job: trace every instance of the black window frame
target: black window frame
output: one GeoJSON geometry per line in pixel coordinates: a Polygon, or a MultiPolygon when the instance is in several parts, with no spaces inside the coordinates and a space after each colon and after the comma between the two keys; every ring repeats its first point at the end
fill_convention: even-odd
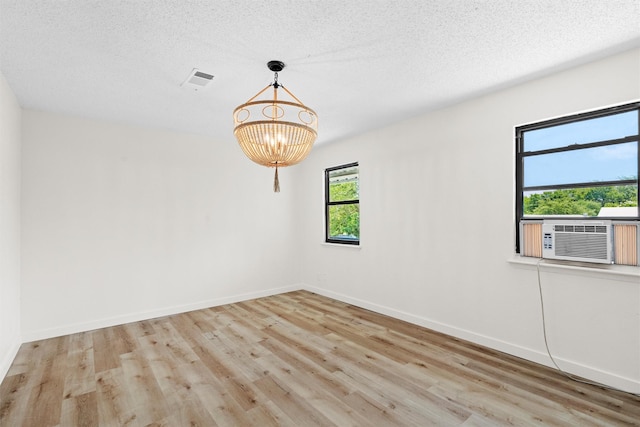
{"type": "Polygon", "coordinates": [[[345,205],[351,205],[355,204],[359,205],[360,201],[358,191],[358,199],[342,201],[330,201],[330,187],[329,176],[331,172],[342,169],[346,169],[354,167],[358,167],[358,177],[360,172],[359,167],[359,162],[354,162],[345,164],[328,168],[325,169],[325,243],[352,245],[360,245],[360,236],[356,239],[340,239],[330,238],[329,219],[330,206],[345,205]]]}
{"type": "MultiPolygon", "coordinates": [[[[551,190],[620,185],[636,185],[640,188],[640,131],[635,135],[630,135],[620,138],[577,144],[573,144],[555,148],[524,152],[524,142],[523,133],[529,131],[598,118],[633,111],[637,111],[639,127],[640,129],[640,101],[626,104],[567,116],[530,124],[515,127],[516,159],[516,199],[515,203],[516,233],[516,253],[520,253],[520,238],[519,234],[520,222],[524,220],[535,220],[544,219],[540,216],[531,216],[524,217],[524,192],[529,191],[551,190]],[[524,159],[530,156],[564,152],[628,143],[637,142],[638,146],[636,164],[636,179],[626,179],[606,181],[574,183],[554,185],[523,187],[524,179],[524,159]]],[[[636,217],[584,217],[580,220],[606,220],[636,221],[640,220],[640,204],[639,202],[636,217]]],[[[562,216],[544,216],[545,219],[567,219],[562,216]]]]}

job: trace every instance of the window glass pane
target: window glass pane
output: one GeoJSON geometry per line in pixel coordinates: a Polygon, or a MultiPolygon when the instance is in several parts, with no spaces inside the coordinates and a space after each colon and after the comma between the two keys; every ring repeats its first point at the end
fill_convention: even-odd
{"type": "Polygon", "coordinates": [[[628,185],[577,188],[523,193],[523,208],[524,216],[557,215],[616,217],[638,217],[638,185],[628,185]]]}
{"type": "Polygon", "coordinates": [[[547,185],[559,185],[586,182],[611,181],[623,179],[635,179],[638,175],[637,163],[638,153],[638,142],[627,143],[570,151],[524,157],[524,188],[547,185]]]}
{"type": "Polygon", "coordinates": [[[353,167],[337,169],[329,172],[329,202],[355,200],[359,200],[359,182],[358,167],[354,165],[353,167]]]}
{"type": "Polygon", "coordinates": [[[359,240],[359,203],[354,203],[355,204],[337,205],[329,206],[329,225],[328,238],[333,239],[355,241],[359,240]]]}
{"type": "Polygon", "coordinates": [[[613,115],[592,119],[523,132],[524,152],[569,146],[575,144],[581,144],[621,138],[638,134],[638,111],[630,111],[613,115]]]}

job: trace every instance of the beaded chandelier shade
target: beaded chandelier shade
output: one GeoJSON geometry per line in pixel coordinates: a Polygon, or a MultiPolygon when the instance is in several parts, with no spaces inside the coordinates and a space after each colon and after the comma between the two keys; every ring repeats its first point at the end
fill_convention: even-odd
{"type": "Polygon", "coordinates": [[[274,82],[268,85],[245,103],[237,107],[233,112],[234,122],[234,133],[244,154],[254,162],[267,167],[275,167],[274,191],[279,192],[278,168],[294,165],[307,157],[317,137],[317,126],[318,122],[316,112],[306,106],[287,89],[282,85],[278,83],[278,72],[284,68],[284,63],[277,61],[271,61],[267,64],[269,69],[275,73],[274,82]],[[258,99],[272,87],[272,97],[267,99],[258,99]],[[279,99],[278,89],[283,90],[290,100],[279,99]]]}

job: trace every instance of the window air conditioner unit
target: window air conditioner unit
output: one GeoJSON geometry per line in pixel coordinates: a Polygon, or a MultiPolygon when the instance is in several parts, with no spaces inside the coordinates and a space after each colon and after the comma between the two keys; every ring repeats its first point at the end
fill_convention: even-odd
{"type": "Polygon", "coordinates": [[[594,221],[566,220],[544,220],[542,227],[542,257],[548,259],[554,259],[608,264],[613,263],[612,238],[612,228],[611,221],[604,220],[594,221]]]}

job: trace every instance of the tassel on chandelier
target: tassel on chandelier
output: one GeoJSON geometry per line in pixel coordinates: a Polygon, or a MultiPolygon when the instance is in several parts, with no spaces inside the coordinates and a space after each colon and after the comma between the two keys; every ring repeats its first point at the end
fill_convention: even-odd
{"type": "Polygon", "coordinates": [[[278,174],[278,167],[276,164],[275,171],[274,180],[273,191],[276,192],[280,192],[280,188],[278,174]]]}
{"type": "Polygon", "coordinates": [[[274,72],[274,82],[268,85],[245,103],[237,107],[233,112],[234,122],[234,134],[241,148],[247,157],[256,163],[269,167],[275,167],[274,186],[274,192],[280,192],[278,168],[294,165],[305,159],[309,153],[317,137],[317,129],[318,121],[316,112],[306,106],[278,81],[278,73],[284,69],[285,65],[282,61],[270,61],[267,65],[270,70],[274,72]],[[272,98],[261,100],[256,99],[265,92],[273,86],[272,98]],[[292,101],[278,99],[278,91],[281,87],[292,101]]]}

